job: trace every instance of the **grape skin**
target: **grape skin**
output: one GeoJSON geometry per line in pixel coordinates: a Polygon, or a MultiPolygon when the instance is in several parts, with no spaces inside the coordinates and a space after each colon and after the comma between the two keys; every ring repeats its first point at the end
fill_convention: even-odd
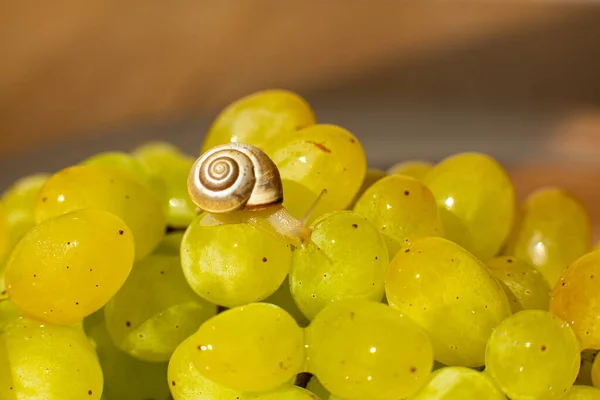
{"type": "Polygon", "coordinates": [[[130,230],[121,219],[105,211],[88,209],[75,211],[44,221],[29,231],[16,247],[8,262],[6,272],[6,283],[8,296],[23,314],[41,321],[60,324],[74,324],[101,308],[112,298],[124,283],[133,265],[134,253],[133,237],[130,230]]]}
{"type": "Polygon", "coordinates": [[[505,318],[510,315],[510,306],[507,298],[499,283],[482,263],[460,246],[446,239],[434,237],[415,240],[396,255],[388,268],[386,279],[386,293],[389,304],[411,318],[426,330],[435,350],[436,360],[446,365],[461,366],[483,366],[486,343],[493,329],[505,318]]]}
{"type": "Polygon", "coordinates": [[[553,288],[567,266],[591,249],[591,221],[585,208],[579,201],[566,191],[555,188],[545,188],[535,192],[526,199],[521,206],[519,218],[514,228],[506,247],[505,254],[518,257],[534,265],[553,288]]]}
{"type": "MultiPolygon", "coordinates": [[[[487,260],[497,255],[509,235],[515,215],[515,196],[513,184],[503,167],[492,158],[486,155],[477,153],[463,153],[450,156],[436,165],[427,175],[424,181],[435,197],[440,210],[444,228],[445,237],[460,245],[482,260],[487,260]]],[[[520,254],[509,254],[517,256],[520,254]]]]}
{"type": "Polygon", "coordinates": [[[431,345],[424,331],[413,322],[388,306],[384,304],[361,300],[348,300],[332,303],[323,309],[306,329],[307,357],[306,366],[309,372],[315,374],[324,387],[332,394],[348,400],[359,400],[365,398],[376,400],[395,400],[412,394],[425,384],[433,365],[433,353],[431,345]]]}
{"type": "Polygon", "coordinates": [[[376,228],[362,216],[348,211],[340,211],[324,215],[315,222],[311,240],[306,248],[294,250],[292,258],[292,267],[290,273],[290,285],[293,298],[300,309],[308,319],[313,319],[321,309],[331,302],[348,299],[360,299],[378,301],[383,297],[385,273],[389,263],[385,242],[376,228]]]}
{"type": "Polygon", "coordinates": [[[387,173],[378,169],[368,168],[365,177],[361,186],[354,198],[348,209],[353,209],[355,205],[358,200],[368,188],[369,188],[375,183],[388,175],[387,173]]]}
{"type": "Polygon", "coordinates": [[[469,368],[463,367],[445,367],[434,372],[426,385],[414,396],[409,400],[479,400],[483,399],[490,400],[502,400],[507,399],[487,373],[479,372],[469,368]]]}
{"type": "Polygon", "coordinates": [[[79,327],[75,327],[44,324],[24,318],[18,318],[0,334],[0,398],[26,400],[42,399],[49,400],[78,400],[85,399],[96,400],[101,398],[103,383],[102,370],[90,342],[79,327]]]}
{"type": "Polygon", "coordinates": [[[292,255],[289,247],[275,236],[246,223],[230,224],[214,224],[215,219],[209,214],[202,214],[191,223],[184,236],[181,247],[181,260],[184,273],[188,283],[197,294],[212,303],[228,307],[233,307],[263,300],[274,293],[281,285],[288,273],[292,255]]]}
{"type": "Polygon", "coordinates": [[[305,359],[303,331],[286,311],[274,305],[263,303],[253,303],[225,311],[205,322],[192,337],[196,346],[192,356],[193,362],[200,372],[212,381],[243,392],[262,392],[272,390],[287,382],[301,371],[305,359]]]}
{"type": "Polygon", "coordinates": [[[401,162],[391,167],[388,171],[388,175],[406,175],[418,180],[423,180],[428,173],[433,169],[434,165],[430,162],[418,160],[411,160],[409,161],[401,162]]]}
{"type": "Polygon", "coordinates": [[[600,390],[592,387],[575,385],[571,389],[565,397],[561,397],[560,400],[600,400],[600,390]]]}
{"type": "Polygon", "coordinates": [[[178,255],[151,255],[134,265],[129,277],[121,289],[104,307],[107,328],[114,342],[122,351],[142,360],[156,362],[166,362],[180,342],[195,332],[203,322],[216,314],[218,308],[197,296],[186,283],[178,255]]]}
{"type": "Polygon", "coordinates": [[[68,212],[81,209],[100,209],[113,213],[124,221],[129,227],[133,233],[135,244],[135,253],[136,261],[151,253],[162,239],[165,232],[165,219],[163,211],[155,195],[139,182],[120,172],[113,169],[91,165],[79,165],[62,170],[50,177],[40,192],[35,209],[35,216],[38,223],[68,212]]]}
{"type": "Polygon", "coordinates": [[[579,344],[573,331],[568,324],[546,311],[538,310],[525,310],[511,316],[502,322],[493,332],[487,345],[486,354],[486,370],[495,380],[507,396],[514,400],[536,399],[543,400],[559,399],[570,389],[576,379],[580,364],[579,344]]]}

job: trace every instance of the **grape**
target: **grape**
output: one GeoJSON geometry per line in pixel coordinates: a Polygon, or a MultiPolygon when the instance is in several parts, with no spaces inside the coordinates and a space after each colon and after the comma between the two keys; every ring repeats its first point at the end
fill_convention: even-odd
{"type": "Polygon", "coordinates": [[[215,219],[209,214],[205,213],[197,217],[187,229],[181,247],[181,260],[184,273],[188,283],[197,294],[214,304],[230,307],[263,300],[275,292],[284,280],[288,272],[291,261],[291,252],[285,243],[272,235],[246,223],[215,225],[215,219]]]}
{"type": "Polygon", "coordinates": [[[309,391],[313,393],[322,399],[329,399],[330,395],[330,394],[327,390],[318,380],[315,376],[312,376],[309,381],[306,387],[309,391]]]}
{"type": "Polygon", "coordinates": [[[529,399],[547,400],[560,398],[569,390],[576,378],[580,362],[579,344],[575,335],[569,325],[546,311],[538,310],[524,310],[509,317],[496,328],[490,337],[486,350],[486,370],[495,380],[507,396],[514,400],[529,399]]]}
{"type": "Polygon", "coordinates": [[[338,126],[319,124],[304,129],[289,137],[286,141],[280,142],[278,147],[268,153],[279,169],[284,191],[284,205],[295,218],[302,218],[312,203],[316,200],[323,190],[327,190],[311,212],[309,221],[328,212],[345,209],[351,202],[357,193],[364,179],[366,171],[366,158],[362,147],[358,140],[348,131],[338,126]]]}
{"type": "Polygon", "coordinates": [[[510,314],[510,305],[501,286],[482,263],[460,246],[443,238],[430,237],[417,240],[406,246],[391,262],[386,277],[386,294],[390,305],[414,320],[427,331],[434,347],[436,360],[446,365],[461,366],[483,366],[486,343],[493,329],[510,314]]]}
{"type": "Polygon", "coordinates": [[[102,393],[103,381],[102,371],[93,348],[81,329],[67,326],[44,324],[24,318],[18,318],[0,334],[0,399],[26,399],[63,400],[100,399],[102,393]]]}
{"type": "Polygon", "coordinates": [[[564,397],[561,397],[560,400],[600,400],[600,390],[592,387],[584,386],[579,386],[577,385],[572,387],[568,394],[564,397]]]}
{"type": "Polygon", "coordinates": [[[352,209],[358,200],[367,189],[371,187],[374,183],[387,176],[386,172],[376,169],[370,168],[366,170],[366,174],[362,184],[349,207],[349,209],[352,209]]]}
{"type": "Polygon", "coordinates": [[[433,364],[433,354],[431,345],[424,331],[406,317],[384,304],[361,300],[348,300],[333,303],[324,308],[315,318],[306,330],[307,354],[307,370],[314,374],[328,391],[335,395],[348,400],[357,400],[366,398],[374,400],[395,400],[412,394],[426,382],[433,364]]]}
{"type": "Polygon", "coordinates": [[[554,188],[547,188],[538,191],[529,196],[521,206],[520,219],[512,233],[504,254],[519,257],[535,266],[549,283],[551,287],[555,285],[560,276],[568,265],[587,252],[591,246],[591,223],[587,212],[581,203],[565,191],[554,188]]]}
{"type": "Polygon", "coordinates": [[[416,395],[410,398],[410,400],[479,400],[483,399],[490,400],[502,400],[506,399],[504,395],[497,387],[495,383],[486,373],[478,372],[472,369],[463,367],[445,367],[434,372],[429,381],[416,395]]]}
{"type": "Polygon", "coordinates": [[[167,361],[174,350],[183,340],[195,332],[204,321],[216,314],[217,308],[196,295],[188,285],[181,269],[179,256],[157,254],[149,256],[135,264],[129,277],[121,289],[105,306],[106,326],[115,344],[123,351],[142,360],[158,362],[167,361]]]}
{"type": "Polygon", "coordinates": [[[252,399],[257,400],[320,400],[318,396],[308,390],[293,385],[287,384],[274,391],[252,397],[252,399]]]}
{"type": "Polygon", "coordinates": [[[291,293],[289,281],[288,276],[286,278],[279,288],[270,296],[262,302],[273,304],[278,306],[282,308],[286,311],[295,319],[299,326],[306,327],[309,323],[309,321],[299,309],[294,301],[291,293]]]}
{"type": "Polygon", "coordinates": [[[550,311],[570,324],[578,337],[583,349],[600,349],[600,312],[600,292],[598,288],[598,281],[600,277],[600,251],[594,251],[581,257],[567,268],[552,291],[550,302],[550,311]]]}
{"type": "Polygon", "coordinates": [[[4,252],[8,250],[9,246],[8,245],[8,232],[5,212],[3,207],[0,202],[0,263],[4,255],[4,252]]]}
{"type": "Polygon", "coordinates": [[[21,313],[41,321],[60,324],[75,324],[105,305],[124,283],[132,267],[134,255],[133,237],[123,221],[106,211],[88,209],[71,212],[43,222],[31,229],[18,244],[12,253],[7,265],[6,274],[6,284],[9,296],[21,313]]]}
{"type": "Polygon", "coordinates": [[[533,267],[528,263],[518,258],[506,256],[503,256],[492,259],[486,263],[493,276],[499,280],[510,302],[513,313],[526,309],[534,309],[547,310],[549,306],[550,288],[542,275],[533,267]]]}
{"type": "Polygon", "coordinates": [[[430,162],[418,160],[412,160],[399,163],[391,167],[388,171],[388,175],[404,175],[409,176],[415,179],[423,180],[428,173],[432,170],[434,166],[430,162]]]}
{"type": "Polygon", "coordinates": [[[169,388],[166,380],[167,370],[167,363],[151,363],[138,360],[119,350],[112,341],[106,328],[103,311],[99,311],[84,320],[84,326],[96,350],[104,375],[104,388],[103,395],[110,400],[142,400],[155,399],[162,400],[169,398],[169,388]]]}
{"type": "Polygon", "coordinates": [[[193,355],[198,351],[195,337],[191,336],[182,342],[176,349],[170,359],[168,367],[168,383],[174,400],[248,400],[253,397],[243,393],[226,387],[211,381],[201,374],[193,362],[193,355]]]}
{"type": "Polygon", "coordinates": [[[304,360],[304,342],[303,331],[289,314],[279,307],[264,303],[254,303],[225,311],[205,322],[192,337],[196,347],[193,351],[192,359],[194,364],[205,377],[215,382],[237,390],[248,392],[260,392],[274,389],[289,381],[292,377],[301,371],[304,360]]]}
{"type": "MultiPolygon", "coordinates": [[[[0,333],[14,320],[18,317],[18,312],[13,302],[9,299],[2,299],[0,302],[0,333]]],[[[0,296],[4,296],[6,294],[5,287],[5,283],[4,270],[0,274],[0,296]]]]}
{"type": "Polygon", "coordinates": [[[155,250],[153,254],[179,255],[184,234],[181,230],[180,231],[167,233],[163,239],[155,250]]]}
{"type": "Polygon", "coordinates": [[[299,308],[308,319],[313,319],[318,312],[331,302],[347,299],[359,299],[381,301],[384,291],[384,282],[386,270],[389,263],[385,242],[377,229],[363,217],[355,213],[347,211],[340,211],[324,215],[315,222],[310,244],[302,249],[297,249],[293,252],[290,276],[290,285],[293,298],[299,308]]]}
{"type": "Polygon", "coordinates": [[[230,104],[217,116],[208,133],[202,148],[202,153],[215,146],[231,142],[240,142],[250,144],[264,150],[271,143],[282,137],[292,136],[297,131],[316,123],[313,112],[308,103],[303,98],[296,94],[285,90],[265,90],[248,95],[230,104]]]}
{"type": "Polygon", "coordinates": [[[154,194],[140,183],[116,170],[92,165],[84,165],[67,168],[50,177],[40,192],[35,209],[36,220],[40,222],[71,211],[90,208],[99,209],[111,212],[120,218],[131,228],[135,242],[135,254],[136,260],[143,258],[153,250],[164,236],[165,228],[165,221],[163,212],[154,194]]]}
{"type": "Polygon", "coordinates": [[[513,185],[505,170],[493,159],[486,155],[475,153],[461,153],[447,158],[436,165],[424,180],[436,199],[440,210],[446,237],[460,245],[482,260],[487,260],[497,254],[509,235],[513,222],[515,211],[515,195],[513,185]]]}
{"type": "Polygon", "coordinates": [[[144,165],[137,159],[131,155],[123,152],[107,152],[97,154],[85,160],[82,164],[87,165],[94,165],[105,168],[110,168],[121,172],[125,174],[152,189],[153,182],[150,174],[144,165]]]}
{"type": "MultiPolygon", "coordinates": [[[[5,191],[2,197],[2,204],[4,208],[6,219],[6,229],[5,233],[8,239],[5,246],[6,256],[30,228],[31,229],[35,224],[34,208],[37,197],[40,190],[48,178],[48,175],[42,174],[35,174],[18,180],[5,191]]],[[[0,257],[2,252],[0,249],[0,257]]]]}
{"type": "Polygon", "coordinates": [[[442,232],[442,224],[435,200],[429,189],[421,182],[406,176],[395,175],[384,178],[377,182],[367,190],[355,205],[354,211],[364,216],[374,225],[378,228],[385,238],[388,249],[390,260],[405,245],[410,241],[423,237],[432,236],[440,236],[442,232]]]}

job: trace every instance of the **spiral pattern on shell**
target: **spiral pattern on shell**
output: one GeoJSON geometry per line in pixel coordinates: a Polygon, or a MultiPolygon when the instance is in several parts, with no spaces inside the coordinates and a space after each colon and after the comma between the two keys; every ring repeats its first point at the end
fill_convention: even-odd
{"type": "Polygon", "coordinates": [[[240,143],[231,143],[212,148],[201,156],[193,165],[188,180],[188,189],[190,196],[199,208],[212,213],[223,213],[242,208],[257,208],[283,202],[283,193],[279,173],[275,165],[265,153],[255,147],[240,143]]]}

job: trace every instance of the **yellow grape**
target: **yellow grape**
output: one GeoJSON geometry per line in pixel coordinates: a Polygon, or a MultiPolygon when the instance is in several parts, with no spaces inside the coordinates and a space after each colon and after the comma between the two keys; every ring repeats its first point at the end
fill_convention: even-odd
{"type": "Polygon", "coordinates": [[[327,190],[311,213],[311,220],[328,212],[345,209],[352,201],[363,182],[366,172],[366,158],[362,147],[358,140],[348,131],[338,126],[320,124],[311,126],[297,132],[283,141],[278,142],[278,146],[268,153],[277,166],[281,176],[284,192],[284,205],[294,217],[301,218],[307,212],[310,206],[324,190],[327,190]]]}
{"type": "Polygon", "coordinates": [[[137,180],[152,190],[152,179],[150,173],[142,163],[136,158],[129,154],[122,152],[105,152],[94,155],[81,163],[85,165],[94,165],[106,168],[114,169],[123,173],[137,180]]]}
{"type": "Polygon", "coordinates": [[[579,258],[566,269],[553,289],[550,301],[550,311],[570,324],[578,337],[583,349],[600,349],[600,293],[598,289],[600,277],[600,251],[594,251],[579,258]]]}
{"type": "Polygon", "coordinates": [[[433,169],[434,165],[430,162],[418,160],[411,160],[396,164],[389,169],[388,172],[389,175],[405,175],[420,180],[424,179],[427,174],[433,169]]]}
{"type": "Polygon", "coordinates": [[[593,387],[574,385],[571,389],[567,395],[559,399],[561,400],[600,400],[600,390],[593,387]]]}
{"type": "Polygon", "coordinates": [[[217,315],[204,323],[192,337],[196,347],[193,351],[192,359],[194,364],[205,377],[215,382],[240,391],[251,392],[260,392],[274,389],[289,381],[292,377],[301,371],[305,359],[303,331],[286,311],[274,305],[263,303],[253,303],[244,306],[233,308],[217,315]]]}
{"type": "Polygon", "coordinates": [[[159,244],[155,250],[153,254],[161,254],[180,255],[181,245],[183,239],[184,233],[183,231],[178,231],[167,233],[163,239],[159,244]]]}
{"type": "Polygon", "coordinates": [[[349,299],[358,299],[379,301],[383,298],[385,275],[389,262],[385,243],[379,231],[367,220],[362,216],[349,211],[340,211],[323,215],[315,222],[310,243],[304,248],[294,250],[292,257],[292,266],[290,272],[290,288],[295,302],[308,319],[313,319],[318,312],[331,302],[349,299]]]}
{"type": "Polygon", "coordinates": [[[257,400],[320,400],[320,398],[316,395],[310,391],[291,384],[287,384],[273,391],[258,395],[256,397],[252,397],[252,399],[257,400]]]}
{"type": "Polygon", "coordinates": [[[489,156],[477,153],[461,153],[449,157],[437,164],[424,180],[436,199],[440,209],[446,237],[460,245],[483,261],[496,256],[509,235],[513,222],[515,211],[515,196],[513,184],[503,167],[489,156]]]}
{"type": "Polygon", "coordinates": [[[505,254],[519,257],[535,266],[542,274],[551,286],[555,285],[560,276],[568,265],[591,249],[591,222],[585,207],[568,192],[555,188],[547,188],[536,191],[527,198],[521,206],[520,217],[513,231],[506,247],[505,254]]]}
{"type": "Polygon", "coordinates": [[[283,137],[293,136],[295,132],[316,123],[314,114],[308,103],[300,96],[292,92],[284,90],[266,90],[253,93],[230,104],[217,116],[212,125],[203,144],[202,153],[215,146],[231,142],[242,142],[258,147],[264,150],[269,144],[283,137]]]}
{"type": "Polygon", "coordinates": [[[507,399],[490,377],[485,373],[479,372],[469,368],[463,367],[444,367],[434,372],[425,386],[414,396],[410,397],[410,400],[504,400],[507,399]]]}
{"type": "Polygon", "coordinates": [[[309,321],[306,317],[300,310],[294,301],[292,296],[288,277],[286,277],[284,281],[278,289],[270,296],[263,301],[263,302],[276,305],[282,308],[290,314],[295,319],[299,326],[306,327],[309,323],[309,321]]]}
{"type": "Polygon", "coordinates": [[[156,196],[136,180],[120,172],[113,169],[91,165],[81,165],[65,169],[50,177],[40,192],[35,209],[36,220],[40,222],[71,211],[82,209],[99,209],[111,212],[123,220],[132,231],[135,242],[135,254],[136,260],[143,258],[153,250],[164,236],[165,228],[165,217],[156,196]]]}
{"type": "Polygon", "coordinates": [[[216,306],[197,296],[188,285],[182,272],[179,255],[152,254],[134,265],[129,277],[121,289],[104,307],[107,328],[114,342],[122,351],[142,360],[157,362],[166,362],[179,343],[196,331],[203,322],[217,313],[216,306]]]}
{"type": "Polygon", "coordinates": [[[32,228],[18,244],[12,253],[7,265],[6,274],[6,283],[8,295],[21,313],[41,321],[60,324],[74,324],[104,306],[115,294],[124,283],[132,267],[134,255],[133,238],[131,232],[124,222],[112,214],[105,211],[88,209],[75,211],[47,220],[32,228]]]}
{"type": "Polygon", "coordinates": [[[362,300],[347,300],[332,303],[323,309],[306,329],[307,355],[306,369],[316,376],[325,388],[334,395],[349,400],[396,400],[413,394],[427,381],[433,362],[433,351],[426,334],[420,327],[397,311],[384,304],[362,300]]]}
{"type": "Polygon", "coordinates": [[[417,240],[411,243],[393,259],[388,268],[386,280],[386,293],[389,304],[411,318],[427,331],[434,347],[436,360],[444,364],[455,366],[483,366],[486,343],[493,329],[510,314],[510,306],[502,287],[485,266],[471,254],[457,244],[443,238],[431,237],[417,240]]]}
{"type": "Polygon", "coordinates": [[[413,240],[423,237],[442,235],[443,229],[438,209],[431,191],[421,182],[407,176],[393,175],[382,179],[370,187],[357,202],[354,208],[355,212],[364,216],[376,227],[380,230],[386,242],[390,260],[404,246],[413,240]]]}
{"type": "Polygon", "coordinates": [[[387,176],[387,173],[378,169],[368,168],[365,177],[361,186],[354,198],[352,202],[348,208],[352,209],[358,200],[367,189],[371,187],[374,183],[387,176]]]}
{"type": "Polygon", "coordinates": [[[292,256],[290,248],[277,237],[246,223],[230,224],[215,224],[215,219],[209,214],[205,213],[197,217],[187,229],[181,245],[181,260],[184,273],[189,285],[200,296],[212,303],[228,307],[232,307],[263,300],[274,293],[281,285],[288,273],[292,256]]]}
{"type": "Polygon", "coordinates": [[[203,376],[193,362],[193,356],[198,351],[196,342],[194,336],[190,336],[179,345],[171,356],[168,366],[168,383],[173,400],[249,400],[254,397],[216,383],[203,376]]]}
{"type": "Polygon", "coordinates": [[[5,212],[1,202],[0,205],[0,263],[4,256],[4,252],[8,250],[8,243],[9,239],[8,235],[8,231],[5,212]]]}
{"type": "Polygon", "coordinates": [[[167,372],[167,363],[153,363],[141,361],[130,356],[117,348],[112,341],[106,328],[103,311],[100,311],[84,319],[85,330],[93,344],[98,355],[98,358],[104,374],[104,389],[103,394],[107,399],[124,400],[141,400],[156,399],[160,400],[167,399],[169,395],[169,388],[166,380],[167,372]]]}
{"type": "MultiPolygon", "coordinates": [[[[34,213],[34,207],[39,192],[49,176],[45,174],[35,174],[19,179],[6,190],[2,196],[0,207],[3,205],[6,218],[5,245],[6,257],[26,232],[36,224],[34,213]]],[[[0,249],[0,259],[2,252],[0,249]]]]}
{"type": "Polygon", "coordinates": [[[568,324],[546,311],[538,310],[523,310],[509,317],[496,327],[489,339],[485,354],[486,369],[507,396],[514,400],[526,400],[530,399],[549,400],[561,398],[571,387],[576,378],[580,365],[579,345],[576,336],[568,324]]]}
{"type": "MultiPolygon", "coordinates": [[[[0,302],[0,333],[14,320],[18,317],[18,311],[10,299],[2,299],[0,302]]],[[[0,296],[6,296],[4,271],[0,271],[0,296]]]]}
{"type": "Polygon", "coordinates": [[[98,359],[90,342],[79,327],[64,326],[45,324],[24,318],[18,318],[0,334],[0,398],[4,400],[80,400],[84,399],[97,400],[101,398],[103,383],[103,375],[98,359]]]}
{"type": "Polygon", "coordinates": [[[516,257],[504,256],[500,256],[488,261],[486,264],[492,274],[501,284],[511,304],[512,313],[527,309],[536,309],[547,310],[549,306],[550,292],[550,287],[542,275],[532,266],[528,263],[516,257]]]}

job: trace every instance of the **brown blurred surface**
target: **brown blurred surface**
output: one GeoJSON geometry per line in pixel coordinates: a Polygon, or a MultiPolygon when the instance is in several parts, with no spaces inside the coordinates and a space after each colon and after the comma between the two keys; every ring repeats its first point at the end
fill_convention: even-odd
{"type": "Polygon", "coordinates": [[[44,145],[48,142],[138,121],[155,121],[187,115],[203,114],[249,91],[274,85],[303,90],[343,86],[346,79],[366,74],[373,68],[388,64],[404,64],[420,57],[496,37],[501,37],[582,16],[588,10],[586,5],[548,2],[428,1],[317,1],[287,2],[263,0],[248,2],[88,0],[84,2],[69,0],[47,3],[13,0],[4,5],[0,21],[0,132],[10,140],[0,140],[0,155],[44,145]]]}

